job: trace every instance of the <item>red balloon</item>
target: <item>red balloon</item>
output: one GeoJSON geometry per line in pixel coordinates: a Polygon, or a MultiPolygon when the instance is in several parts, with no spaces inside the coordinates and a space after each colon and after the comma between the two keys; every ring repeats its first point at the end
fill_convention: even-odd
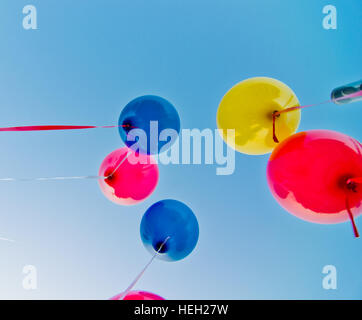
{"type": "Polygon", "coordinates": [[[142,201],[148,197],[153,192],[157,185],[159,174],[158,167],[153,157],[145,154],[137,154],[126,147],[115,150],[103,160],[99,170],[99,176],[108,177],[99,181],[100,187],[104,195],[110,200],[118,204],[125,205],[132,205],[142,201]]]}
{"type": "Polygon", "coordinates": [[[326,224],[343,222],[350,219],[352,223],[356,237],[358,237],[358,232],[353,219],[361,213],[362,203],[362,146],[358,141],[344,134],[327,130],[312,130],[306,132],[302,132],[292,135],[277,146],[270,157],[267,168],[267,177],[269,186],[273,195],[282,207],[294,215],[302,219],[313,222],[326,224]]]}
{"type": "MultiPolygon", "coordinates": [[[[165,300],[165,299],[155,294],[149,292],[143,291],[130,291],[122,300],[165,300]]],[[[121,293],[111,298],[110,300],[120,300],[121,297],[122,299],[123,293],[121,293]]]]}

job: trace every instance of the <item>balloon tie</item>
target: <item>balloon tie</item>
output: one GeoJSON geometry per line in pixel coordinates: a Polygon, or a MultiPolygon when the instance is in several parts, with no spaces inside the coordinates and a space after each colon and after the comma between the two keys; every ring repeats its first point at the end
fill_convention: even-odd
{"type": "Polygon", "coordinates": [[[272,115],[273,127],[273,140],[275,143],[279,143],[279,141],[276,135],[276,118],[281,116],[278,113],[277,115],[277,111],[274,111],[272,115]]]}
{"type": "Polygon", "coordinates": [[[346,198],[346,208],[350,219],[352,224],[354,234],[357,239],[359,237],[359,233],[355,223],[354,219],[350,206],[348,196],[346,198]]]}
{"type": "Polygon", "coordinates": [[[170,236],[168,236],[159,247],[158,249],[155,253],[151,258],[150,260],[141,271],[133,281],[127,288],[119,297],[118,300],[123,300],[123,299],[133,288],[143,275],[148,268],[152,263],[163,247],[170,238],[170,236]]]}

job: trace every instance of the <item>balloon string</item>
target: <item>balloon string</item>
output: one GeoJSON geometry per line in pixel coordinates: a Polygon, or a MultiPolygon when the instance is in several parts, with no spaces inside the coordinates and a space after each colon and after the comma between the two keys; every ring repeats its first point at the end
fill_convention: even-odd
{"type": "Polygon", "coordinates": [[[345,96],[334,99],[335,100],[331,99],[315,104],[313,104],[301,106],[297,106],[291,107],[275,112],[276,117],[277,116],[283,113],[289,112],[295,110],[297,110],[305,108],[317,106],[329,103],[336,101],[346,100],[355,97],[362,96],[362,90],[355,93],[350,94],[345,96]]]}
{"type": "Polygon", "coordinates": [[[21,182],[38,181],[42,181],[63,180],[81,180],[92,179],[103,180],[111,177],[119,168],[129,156],[132,152],[128,151],[124,158],[123,158],[117,166],[112,172],[112,173],[106,176],[97,176],[93,175],[83,176],[67,176],[49,177],[27,178],[0,178],[0,183],[1,181],[12,182],[21,182]]]}
{"type": "Polygon", "coordinates": [[[337,101],[351,98],[362,96],[362,90],[358,90],[360,91],[344,96],[339,98],[334,99],[337,101]]]}
{"type": "Polygon", "coordinates": [[[159,248],[151,258],[150,260],[145,266],[142,270],[133,281],[127,288],[119,297],[118,300],[123,300],[123,299],[133,288],[140,279],[145,272],[151,264],[162,249],[163,247],[170,238],[169,235],[160,246],[159,248]]]}
{"type": "Polygon", "coordinates": [[[281,114],[289,112],[306,108],[313,107],[321,105],[330,103],[334,101],[338,101],[348,99],[359,96],[362,96],[362,90],[359,92],[344,96],[333,100],[331,99],[315,104],[306,105],[300,106],[295,106],[291,107],[281,110],[278,111],[274,111],[272,115],[273,123],[273,139],[275,143],[279,143],[279,141],[276,134],[276,118],[278,118],[281,114]]]}
{"type": "Polygon", "coordinates": [[[0,241],[6,241],[10,242],[14,242],[16,241],[11,239],[0,237],[0,241]]]}
{"type": "MultiPolygon", "coordinates": [[[[301,106],[297,106],[291,107],[275,112],[275,116],[277,116],[283,113],[289,112],[292,111],[306,108],[311,107],[317,106],[333,102],[333,100],[331,99],[315,104],[305,105],[301,106]]],[[[342,98],[346,99],[345,97],[342,98]]]]}
{"type": "Polygon", "coordinates": [[[346,206],[348,214],[352,224],[354,234],[357,239],[359,237],[359,233],[355,223],[353,215],[350,207],[349,202],[348,195],[346,198],[346,206]]]}
{"type": "Polygon", "coordinates": [[[273,130],[273,139],[275,143],[279,143],[279,141],[276,135],[276,117],[279,117],[279,115],[276,115],[276,111],[272,113],[274,114],[272,116],[273,130]]]}
{"type": "Polygon", "coordinates": [[[103,177],[105,179],[107,179],[113,176],[113,175],[118,169],[126,160],[132,152],[133,151],[128,151],[124,158],[122,159],[121,160],[119,164],[117,166],[112,172],[112,173],[108,175],[103,177]]]}
{"type": "Polygon", "coordinates": [[[28,126],[6,127],[4,127],[0,128],[0,132],[19,131],[41,131],[62,130],[74,130],[85,129],[106,128],[114,128],[118,127],[133,128],[137,128],[127,124],[125,125],[117,125],[95,126],[91,126],[69,125],[46,125],[28,126]]]}
{"type": "Polygon", "coordinates": [[[107,177],[101,176],[60,176],[58,177],[49,177],[29,178],[0,178],[0,181],[10,181],[8,182],[14,181],[19,182],[38,181],[42,181],[61,180],[74,180],[93,179],[104,179],[107,177]]]}

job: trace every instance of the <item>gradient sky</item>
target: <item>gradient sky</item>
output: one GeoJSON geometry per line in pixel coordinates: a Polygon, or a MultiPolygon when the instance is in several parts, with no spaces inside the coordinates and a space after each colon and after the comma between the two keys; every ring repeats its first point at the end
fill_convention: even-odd
{"type": "MultiPolygon", "coordinates": [[[[327,100],[332,88],[361,79],[361,56],[362,2],[358,0],[248,0],[192,0],[95,0],[89,1],[57,0],[2,0],[0,6],[0,126],[50,124],[116,125],[121,110],[131,99],[144,94],[155,94],[170,100],[179,111],[182,128],[216,128],[216,109],[224,93],[237,82],[253,76],[268,76],[281,80],[293,89],[303,105],[327,100]],[[22,8],[28,4],[36,5],[38,12],[38,30],[24,30],[22,8]],[[338,30],[324,30],[322,7],[328,4],[336,5],[338,15],[338,30]]],[[[186,259],[176,262],[155,261],[136,287],[173,299],[362,299],[362,239],[354,239],[350,224],[320,225],[301,221],[281,208],[269,192],[265,172],[268,156],[249,156],[237,153],[235,174],[217,177],[214,165],[160,165],[160,183],[150,198],[138,205],[130,207],[117,206],[104,197],[95,181],[71,181],[0,183],[0,237],[12,238],[15,242],[0,241],[0,299],[106,299],[124,290],[150,258],[140,239],[139,226],[143,213],[153,202],[170,197],[182,201],[193,209],[200,224],[200,237],[196,249],[186,259]],[[38,289],[27,291],[22,288],[22,267],[33,264],[38,270],[38,289]],[[330,264],[337,266],[338,290],[323,290],[322,285],[322,267],[330,264]]],[[[1,133],[0,177],[21,177],[93,175],[106,155],[122,145],[117,129],[99,129],[90,131],[1,133]]],[[[339,131],[361,140],[362,102],[343,106],[331,104],[304,110],[299,130],[326,129],[339,131]]],[[[360,217],[356,222],[362,230],[362,221],[360,217]]]]}

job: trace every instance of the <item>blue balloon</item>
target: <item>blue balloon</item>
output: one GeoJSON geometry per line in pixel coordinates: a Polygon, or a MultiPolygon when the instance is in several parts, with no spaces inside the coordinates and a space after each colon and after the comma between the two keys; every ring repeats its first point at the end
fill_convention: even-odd
{"type": "Polygon", "coordinates": [[[153,254],[154,254],[161,248],[156,258],[169,261],[175,261],[183,259],[193,251],[197,243],[199,235],[199,227],[197,219],[191,209],[186,205],[180,201],[168,199],[160,201],[152,205],[145,213],[141,221],[140,230],[141,238],[145,247],[153,254]]]}
{"type": "Polygon", "coordinates": [[[180,119],[177,111],[171,103],[165,99],[157,96],[149,95],[145,95],[130,101],[122,111],[120,115],[118,124],[120,136],[127,146],[131,148],[133,144],[137,143],[134,150],[144,154],[157,154],[168,149],[173,144],[177,138],[180,130],[180,119]],[[173,134],[164,141],[159,141],[158,136],[160,132],[165,129],[172,129],[173,134]],[[146,134],[144,140],[138,137],[140,129],[146,134]],[[151,121],[154,121],[152,125],[158,127],[151,130],[151,121]]]}

